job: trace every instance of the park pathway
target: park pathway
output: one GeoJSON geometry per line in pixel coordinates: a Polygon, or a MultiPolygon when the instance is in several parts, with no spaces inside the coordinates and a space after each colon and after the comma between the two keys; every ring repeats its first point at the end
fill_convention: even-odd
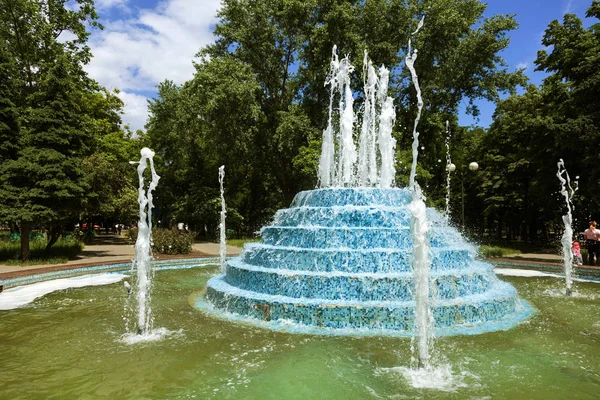
{"type": "MultiPolygon", "coordinates": [[[[123,236],[112,234],[100,234],[95,237],[91,243],[87,244],[80,254],[75,259],[62,264],[48,264],[27,266],[9,265],[4,265],[0,264],[0,279],[5,279],[19,276],[77,268],[85,266],[103,265],[132,262],[135,254],[135,247],[123,236]]],[[[219,257],[219,243],[202,242],[204,243],[193,243],[191,254],[174,256],[164,255],[155,255],[155,259],[190,258],[219,257]]],[[[243,249],[233,246],[227,246],[227,252],[228,256],[235,256],[240,254],[243,249]]]]}

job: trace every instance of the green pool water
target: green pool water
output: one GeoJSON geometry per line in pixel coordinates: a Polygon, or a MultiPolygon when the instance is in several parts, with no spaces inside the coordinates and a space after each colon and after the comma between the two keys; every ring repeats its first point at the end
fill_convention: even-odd
{"type": "Polygon", "coordinates": [[[123,311],[126,294],[122,283],[60,291],[46,295],[27,307],[0,312],[0,399],[367,399],[600,399],[600,284],[575,282],[576,298],[560,297],[564,281],[550,278],[501,278],[510,282],[538,311],[529,321],[509,331],[481,335],[438,338],[435,344],[436,364],[452,371],[452,383],[443,390],[413,388],[397,367],[409,367],[410,339],[378,337],[326,337],[275,332],[222,320],[192,308],[195,298],[211,276],[217,272],[216,268],[158,271],[153,296],[155,326],[169,329],[174,334],[160,341],[127,345],[120,340],[124,330],[123,311]]]}

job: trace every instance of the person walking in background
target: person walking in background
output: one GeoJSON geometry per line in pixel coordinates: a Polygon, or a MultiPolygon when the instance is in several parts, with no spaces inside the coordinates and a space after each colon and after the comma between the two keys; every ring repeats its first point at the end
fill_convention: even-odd
{"type": "Polygon", "coordinates": [[[584,231],[584,238],[586,242],[586,247],[588,251],[588,257],[589,265],[596,265],[597,258],[598,252],[598,240],[600,237],[600,230],[596,229],[597,224],[596,221],[590,221],[589,228],[584,231]]]}
{"type": "Polygon", "coordinates": [[[572,253],[573,251],[573,257],[574,255],[573,261],[575,265],[579,266],[583,265],[583,260],[581,255],[580,246],[579,242],[575,241],[573,244],[572,253]]]}

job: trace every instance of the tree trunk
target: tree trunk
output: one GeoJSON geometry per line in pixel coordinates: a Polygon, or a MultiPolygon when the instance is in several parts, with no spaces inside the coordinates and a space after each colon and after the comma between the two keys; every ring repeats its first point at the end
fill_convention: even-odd
{"type": "Polygon", "coordinates": [[[48,231],[48,241],[46,246],[45,249],[47,251],[56,243],[60,236],[61,230],[61,226],[59,225],[57,226],[51,226],[51,227],[48,231]]]}
{"type": "Polygon", "coordinates": [[[28,222],[22,222],[21,225],[21,261],[25,261],[29,260],[30,254],[30,246],[29,237],[30,227],[28,222]]]}

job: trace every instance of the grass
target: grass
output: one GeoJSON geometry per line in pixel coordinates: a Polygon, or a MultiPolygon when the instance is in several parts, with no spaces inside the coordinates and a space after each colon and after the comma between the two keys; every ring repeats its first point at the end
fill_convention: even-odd
{"type": "Polygon", "coordinates": [[[497,258],[504,257],[509,255],[518,254],[523,252],[519,249],[489,245],[480,245],[479,248],[479,256],[482,258],[497,258]]]}
{"type": "Polygon", "coordinates": [[[7,265],[20,265],[24,266],[46,264],[56,264],[65,263],[69,260],[75,259],[83,248],[84,244],[76,240],[65,241],[62,237],[46,252],[46,240],[30,240],[30,259],[25,262],[19,261],[20,249],[20,242],[0,241],[0,263],[7,265]]]}
{"type": "Polygon", "coordinates": [[[253,238],[233,239],[227,239],[227,245],[243,248],[244,244],[249,243],[257,242],[260,241],[260,237],[253,237],[253,238]]]}

